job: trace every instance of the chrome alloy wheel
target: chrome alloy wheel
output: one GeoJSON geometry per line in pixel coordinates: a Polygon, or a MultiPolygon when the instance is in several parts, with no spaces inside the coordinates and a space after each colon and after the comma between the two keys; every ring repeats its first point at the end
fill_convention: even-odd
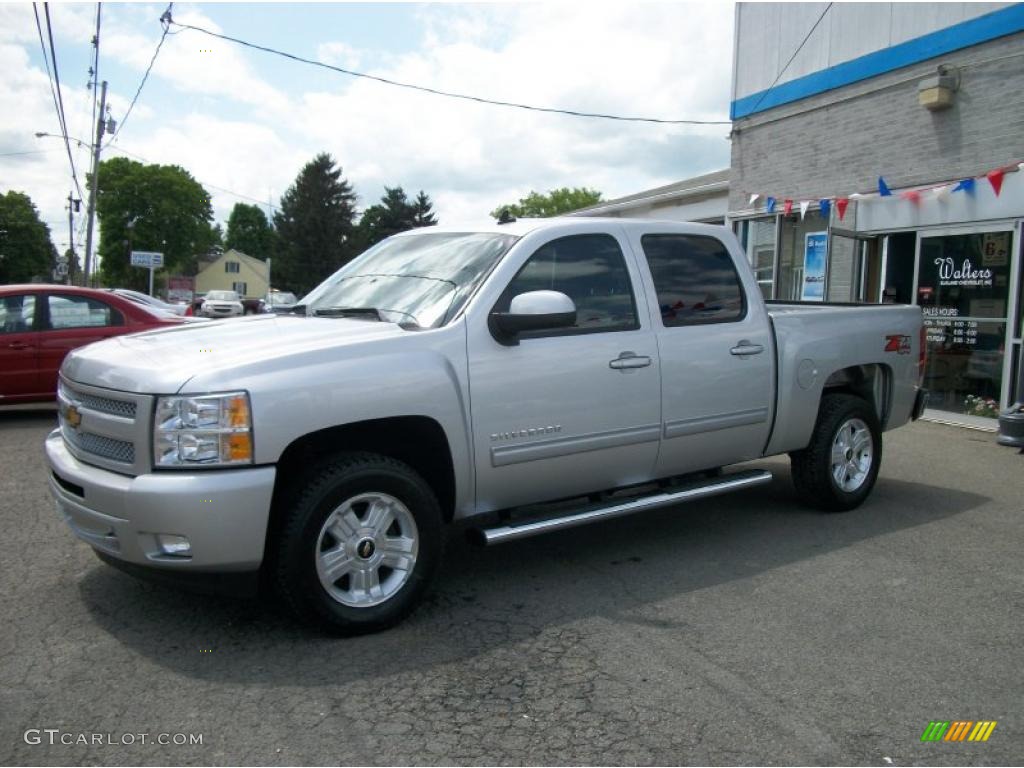
{"type": "Polygon", "coordinates": [[[412,514],[400,500],[385,493],[363,493],[346,500],[331,512],[321,528],[316,545],[316,568],[321,585],[332,598],[345,606],[356,607],[371,607],[381,604],[393,596],[406,584],[415,566],[419,545],[418,529],[412,514]]]}
{"type": "Polygon", "coordinates": [[[866,423],[859,418],[851,418],[843,423],[838,430],[833,441],[831,455],[831,472],[836,485],[845,492],[855,492],[863,485],[870,473],[874,456],[874,445],[871,433],[866,423]]]}

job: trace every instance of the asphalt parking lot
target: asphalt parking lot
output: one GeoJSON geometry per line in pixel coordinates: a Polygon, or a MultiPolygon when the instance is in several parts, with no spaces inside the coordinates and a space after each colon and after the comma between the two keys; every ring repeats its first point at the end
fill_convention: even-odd
{"type": "Polygon", "coordinates": [[[1024,753],[1024,456],[996,445],[992,434],[921,422],[887,435],[880,481],[865,507],[844,515],[821,515],[796,504],[785,459],[760,462],[777,473],[773,485],[725,497],[483,550],[454,540],[445,567],[430,599],[404,625],[383,634],[352,639],[324,638],[297,626],[277,607],[188,594],[137,581],[102,564],[64,529],[47,494],[41,444],[55,417],[46,410],[0,413],[0,604],[0,761],[4,764],[837,764],[1020,764],[1024,753]],[[987,743],[919,742],[930,720],[997,720],[987,743]],[[202,745],[144,745],[161,734],[202,734],[202,745]],[[51,746],[43,729],[59,729],[51,746]]]}

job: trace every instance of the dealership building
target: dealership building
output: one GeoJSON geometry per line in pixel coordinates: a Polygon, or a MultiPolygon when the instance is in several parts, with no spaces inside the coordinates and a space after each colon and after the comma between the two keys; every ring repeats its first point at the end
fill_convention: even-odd
{"type": "Polygon", "coordinates": [[[912,303],[924,308],[929,351],[926,375],[930,413],[941,417],[988,416],[1012,402],[1021,352],[1021,249],[1024,202],[1024,3],[739,3],[736,12],[732,103],[732,153],[727,215],[749,257],[764,295],[769,299],[912,303]]]}

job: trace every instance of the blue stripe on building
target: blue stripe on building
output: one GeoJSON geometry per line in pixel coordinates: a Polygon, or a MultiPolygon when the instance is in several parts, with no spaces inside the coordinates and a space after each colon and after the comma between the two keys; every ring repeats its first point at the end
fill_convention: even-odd
{"type": "Polygon", "coordinates": [[[1024,30],[1024,2],[1014,5],[863,56],[778,85],[774,88],[752,94],[733,101],[730,110],[730,117],[734,120],[883,74],[955,51],[1019,32],[1024,30]]]}

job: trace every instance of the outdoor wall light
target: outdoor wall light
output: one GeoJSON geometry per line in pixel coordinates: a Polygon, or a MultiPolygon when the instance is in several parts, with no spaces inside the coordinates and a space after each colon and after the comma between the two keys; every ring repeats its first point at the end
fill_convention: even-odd
{"type": "Polygon", "coordinates": [[[959,87],[959,75],[956,71],[946,67],[940,67],[936,75],[925,78],[919,82],[918,93],[919,105],[931,111],[939,111],[953,106],[955,94],[959,87]]]}

